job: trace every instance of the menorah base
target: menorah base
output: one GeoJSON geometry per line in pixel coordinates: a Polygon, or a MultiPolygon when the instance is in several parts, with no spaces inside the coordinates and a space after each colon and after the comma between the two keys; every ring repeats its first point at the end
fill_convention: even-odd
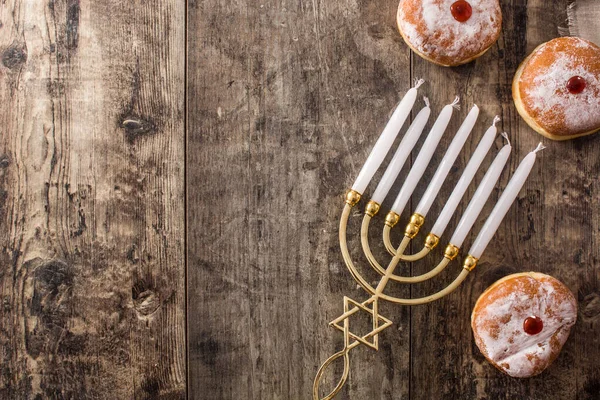
{"type": "Polygon", "coordinates": [[[361,344],[378,351],[378,338],[380,332],[392,325],[392,321],[382,316],[378,312],[378,297],[375,295],[365,301],[360,303],[344,295],[344,313],[328,324],[344,333],[344,348],[327,359],[320,367],[316,375],[313,387],[313,400],[327,400],[331,399],[340,391],[348,377],[349,371],[349,359],[348,352],[361,344]],[[319,397],[319,388],[321,379],[326,368],[334,361],[340,357],[344,357],[344,370],[342,376],[333,390],[325,397],[319,397]],[[371,315],[372,323],[372,330],[368,333],[362,336],[352,332],[350,329],[350,320],[351,316],[361,311],[364,311],[371,315]]]}

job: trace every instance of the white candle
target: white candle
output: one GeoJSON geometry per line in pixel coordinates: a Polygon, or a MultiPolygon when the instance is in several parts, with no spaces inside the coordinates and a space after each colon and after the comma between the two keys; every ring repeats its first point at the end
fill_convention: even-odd
{"type": "Polygon", "coordinates": [[[441,237],[445,230],[451,218],[480,166],[494,141],[497,133],[496,124],[501,119],[496,116],[491,127],[487,130],[477,147],[453,191],[446,203],[442,211],[438,217],[431,231],[434,235],[441,237]]]}
{"type": "Polygon", "coordinates": [[[476,122],[479,113],[479,109],[475,104],[465,119],[448,148],[425,193],[416,208],[415,212],[425,217],[440,189],[465,142],[476,122]]]}
{"type": "Polygon", "coordinates": [[[522,161],[509,182],[496,205],[489,216],[470,249],[469,254],[476,258],[480,258],[489,243],[497,230],[501,222],[523,186],[536,160],[536,153],[545,148],[540,142],[535,150],[529,153],[522,161]]]}
{"type": "Polygon", "coordinates": [[[424,80],[419,80],[415,86],[407,92],[393,113],[391,117],[368,157],[352,187],[355,191],[362,194],[375,173],[383,161],[405,121],[410,113],[413,106],[416,100],[417,90],[422,84],[424,80]]]}
{"type": "Polygon", "coordinates": [[[431,159],[434,152],[440,140],[448,125],[452,115],[454,107],[457,107],[459,99],[457,96],[453,103],[446,105],[442,110],[426,139],[392,207],[392,211],[400,215],[404,209],[408,201],[431,159]]]}
{"type": "Polygon", "coordinates": [[[406,133],[379,183],[371,199],[380,204],[382,203],[396,179],[422,132],[427,122],[431,112],[429,105],[429,101],[425,97],[426,106],[418,114],[406,133]]]}
{"type": "Polygon", "coordinates": [[[467,207],[457,226],[453,235],[450,240],[450,243],[460,248],[488,199],[507,161],[511,151],[511,147],[508,143],[499,152],[490,166],[467,207]]]}

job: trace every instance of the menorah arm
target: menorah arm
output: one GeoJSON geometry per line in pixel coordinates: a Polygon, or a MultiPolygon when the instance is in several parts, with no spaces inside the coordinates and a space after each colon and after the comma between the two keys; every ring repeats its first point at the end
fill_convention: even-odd
{"type": "MultiPolygon", "coordinates": [[[[437,244],[438,238],[430,233],[425,240],[425,244],[422,249],[414,254],[401,254],[400,257],[403,261],[410,261],[410,262],[419,260],[427,255],[437,244]]],[[[386,223],[383,227],[383,244],[385,245],[385,249],[393,256],[397,255],[396,254],[396,249],[392,243],[390,236],[391,229],[393,228],[386,223]]]]}
{"type": "Polygon", "coordinates": [[[382,275],[385,275],[385,270],[378,262],[371,251],[368,239],[368,231],[370,222],[372,218],[369,214],[365,213],[362,223],[361,228],[361,242],[364,254],[365,254],[370,264],[376,271],[382,275]]]}
{"type": "Polygon", "coordinates": [[[468,269],[463,269],[456,279],[449,285],[445,288],[438,292],[428,296],[420,298],[410,299],[401,299],[384,295],[379,296],[381,299],[403,305],[419,305],[429,303],[444,297],[452,292],[457,289],[464,280],[465,280],[469,273],[468,269]]]}
{"type": "Polygon", "coordinates": [[[402,276],[398,276],[394,275],[389,278],[392,280],[402,283],[417,283],[425,281],[430,279],[434,277],[444,270],[451,261],[445,257],[435,268],[428,272],[420,275],[408,277],[402,276]]]}
{"type": "MultiPolygon", "coordinates": [[[[372,218],[372,215],[369,215],[366,211],[361,227],[361,241],[364,253],[372,266],[376,269],[379,273],[384,274],[385,269],[379,264],[370,250],[370,246],[368,240],[368,233],[370,222],[372,218]]],[[[419,260],[427,255],[431,250],[431,248],[424,247],[422,250],[415,254],[411,255],[404,254],[400,254],[401,260],[410,262],[419,260]]],[[[395,248],[394,250],[393,256],[397,254],[395,248]]]]}
{"type": "MultiPolygon", "coordinates": [[[[382,275],[385,275],[385,270],[377,261],[371,251],[368,239],[368,230],[371,217],[369,214],[365,214],[361,228],[361,241],[364,252],[371,265],[376,271],[382,275]]],[[[450,261],[448,258],[444,258],[433,270],[421,275],[410,277],[392,275],[389,279],[402,283],[418,283],[430,279],[438,274],[447,267],[450,261]]],[[[431,249],[425,246],[424,249],[414,255],[409,255],[401,254],[397,256],[403,261],[411,261],[420,259],[429,253],[431,249]]],[[[407,246],[410,239],[409,237],[405,236],[404,245],[407,246]]]]}
{"type": "MultiPolygon", "coordinates": [[[[377,214],[379,210],[379,204],[371,200],[366,207],[361,227],[361,242],[364,253],[372,267],[381,275],[385,275],[386,271],[377,261],[370,248],[368,237],[368,233],[370,222],[373,216],[377,214]]],[[[434,269],[424,274],[412,277],[408,277],[393,275],[388,278],[401,283],[418,283],[432,278],[444,270],[452,258],[445,257],[434,269]]],[[[431,233],[426,241],[424,248],[419,252],[413,255],[406,255],[402,252],[398,252],[394,249],[395,256],[399,257],[403,261],[415,261],[425,257],[440,240],[434,235],[434,241],[433,246],[430,240],[432,235],[431,233]]],[[[417,216],[412,218],[406,229],[405,236],[402,242],[403,250],[407,247],[412,237],[417,234],[423,220],[417,216]]],[[[387,223],[385,226],[390,227],[387,223]]]]}
{"type": "Polygon", "coordinates": [[[392,243],[391,242],[390,234],[392,226],[385,224],[383,230],[383,240],[386,250],[393,256],[397,255],[396,254],[396,250],[392,243]]]}
{"type": "Polygon", "coordinates": [[[375,290],[363,277],[359,275],[350,256],[347,244],[346,232],[347,230],[347,224],[352,207],[357,204],[360,199],[360,194],[354,191],[349,191],[346,197],[346,202],[340,219],[339,232],[339,240],[342,256],[346,265],[352,276],[362,288],[366,290],[370,294],[374,294],[375,290]]]}
{"type": "MultiPolygon", "coordinates": [[[[428,296],[412,299],[402,299],[384,294],[383,291],[389,279],[395,280],[395,278],[400,278],[393,274],[395,268],[400,260],[398,257],[394,257],[386,270],[386,275],[383,276],[376,290],[375,296],[387,301],[403,305],[419,305],[428,303],[444,297],[454,291],[466,278],[471,270],[475,267],[478,260],[470,256],[465,259],[462,271],[455,280],[446,287],[438,292],[428,296]]],[[[436,268],[428,273],[429,275],[433,276],[438,273],[447,266],[452,259],[445,257],[438,265],[436,268]]]]}
{"type": "MultiPolygon", "coordinates": [[[[358,284],[370,294],[390,302],[407,305],[413,305],[424,304],[435,300],[445,296],[453,291],[459,286],[476,264],[475,259],[470,256],[466,258],[463,271],[459,275],[451,284],[441,291],[426,297],[414,299],[402,299],[387,295],[383,293],[384,288],[389,280],[404,279],[406,278],[394,275],[394,271],[401,259],[399,255],[403,254],[410,241],[410,237],[414,232],[409,235],[405,235],[394,256],[376,288],[374,288],[358,273],[349,253],[346,234],[348,221],[351,210],[360,200],[361,195],[357,192],[352,190],[346,194],[345,204],[340,221],[339,235],[340,247],[344,261],[349,271],[358,284]],[[466,263],[469,258],[475,261],[474,265],[467,267],[466,263]]],[[[446,249],[445,254],[445,258],[439,263],[437,267],[425,275],[428,277],[434,276],[446,267],[458,254],[458,248],[450,244],[446,249]]],[[[410,277],[419,279],[422,277],[410,277]]]]}
{"type": "MultiPolygon", "coordinates": [[[[426,236],[424,247],[418,252],[412,255],[402,254],[400,258],[404,261],[408,261],[410,262],[419,260],[425,257],[432,249],[436,247],[439,242],[439,238],[435,235],[431,233],[426,236]]],[[[386,220],[383,231],[383,241],[387,251],[394,257],[397,253],[395,248],[391,242],[390,233],[393,226],[389,225],[386,220]]]]}

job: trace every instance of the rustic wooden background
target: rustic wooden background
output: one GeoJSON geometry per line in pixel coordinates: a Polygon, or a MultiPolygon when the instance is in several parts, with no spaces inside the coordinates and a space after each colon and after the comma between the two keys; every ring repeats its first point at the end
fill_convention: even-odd
{"type": "MultiPolygon", "coordinates": [[[[317,367],[341,345],[340,334],[326,326],[342,310],[342,295],[364,298],[343,265],[337,242],[337,226],[344,191],[351,184],[392,109],[417,76],[428,81],[420,92],[430,96],[435,114],[458,93],[464,107],[452,121],[448,132],[455,130],[473,102],[483,110],[472,142],[468,142],[430,214],[437,215],[483,131],[498,113],[515,147],[509,170],[541,139],[519,119],[511,99],[511,79],[520,61],[538,44],[556,36],[567,0],[503,0],[504,26],[500,39],[485,56],[468,65],[450,69],[433,66],[411,53],[394,27],[397,0],[371,1],[106,0],[14,0],[0,4],[0,399],[307,399],[317,367]]],[[[339,399],[600,399],[600,137],[588,137],[564,143],[544,141],[547,147],[479,267],[459,291],[436,303],[412,308],[383,304],[381,312],[396,324],[382,334],[379,353],[364,348],[353,351],[351,376],[339,399]],[[579,320],[558,360],[542,375],[525,381],[507,378],[485,361],[474,344],[469,325],[470,310],[479,294],[497,278],[524,269],[554,274],[573,290],[580,302],[579,320]]],[[[395,294],[416,297],[439,289],[457,273],[456,265],[432,283],[392,289],[395,294]]],[[[350,226],[352,254],[362,264],[355,217],[350,226]]],[[[436,256],[410,268],[413,274],[432,268],[436,256]]],[[[379,241],[382,217],[373,221],[373,241],[379,241]]],[[[496,199],[510,176],[506,170],[492,198],[496,199]]],[[[381,246],[374,246],[379,259],[387,256],[381,246]]],[[[445,135],[441,148],[448,144],[452,135],[445,135]]]]}

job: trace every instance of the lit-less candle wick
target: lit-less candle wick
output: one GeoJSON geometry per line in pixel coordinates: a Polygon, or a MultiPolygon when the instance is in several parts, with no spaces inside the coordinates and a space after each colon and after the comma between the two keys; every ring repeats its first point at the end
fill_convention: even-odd
{"type": "Polygon", "coordinates": [[[474,258],[479,259],[488,245],[521,189],[530,173],[535,162],[537,153],[545,148],[540,142],[537,147],[525,157],[518,167],[501,196],[498,202],[493,209],[470,249],[469,254],[474,258]]]}
{"type": "Polygon", "coordinates": [[[410,113],[413,106],[416,100],[417,90],[425,81],[419,80],[415,86],[407,92],[395,110],[368,157],[351,189],[362,194],[371,180],[377,170],[383,161],[405,121],[410,113]]]}

